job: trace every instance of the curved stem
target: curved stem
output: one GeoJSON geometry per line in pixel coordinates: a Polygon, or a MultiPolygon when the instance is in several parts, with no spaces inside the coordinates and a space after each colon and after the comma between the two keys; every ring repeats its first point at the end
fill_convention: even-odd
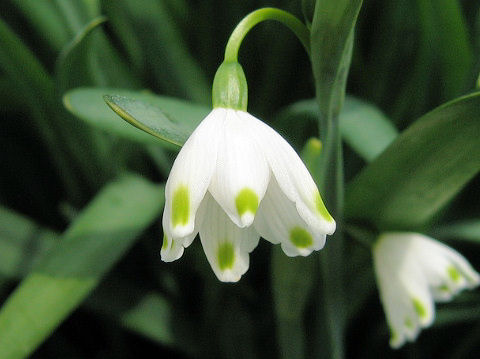
{"type": "Polygon", "coordinates": [[[276,8],[263,8],[254,11],[246,16],[236,27],[232,33],[227,43],[225,53],[225,62],[237,62],[239,49],[242,42],[247,33],[257,24],[266,20],[272,20],[277,21],[288,27],[297,37],[301,42],[308,54],[310,55],[310,32],[308,29],[299,19],[287,12],[276,8]]]}

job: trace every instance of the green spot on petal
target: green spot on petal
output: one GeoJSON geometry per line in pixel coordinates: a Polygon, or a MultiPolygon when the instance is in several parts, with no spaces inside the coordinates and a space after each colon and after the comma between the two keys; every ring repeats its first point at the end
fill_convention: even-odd
{"type": "Polygon", "coordinates": [[[390,337],[392,342],[396,342],[398,338],[398,336],[396,332],[393,328],[389,327],[390,337]]]}
{"type": "Polygon", "coordinates": [[[235,200],[236,208],[239,215],[241,216],[247,212],[252,212],[250,213],[255,214],[257,210],[259,201],[257,195],[252,189],[248,188],[243,188],[236,197],[235,200]]]}
{"type": "Polygon", "coordinates": [[[414,307],[415,310],[417,314],[420,318],[426,318],[427,316],[427,310],[425,306],[419,299],[416,298],[412,299],[412,300],[414,307]]]}
{"type": "Polygon", "coordinates": [[[458,283],[461,279],[462,277],[460,273],[455,267],[451,266],[450,265],[447,269],[448,276],[449,276],[451,280],[458,283]]]}
{"type": "Polygon", "coordinates": [[[163,250],[167,249],[168,245],[168,238],[164,233],[163,240],[163,241],[161,249],[163,250]]]}
{"type": "Polygon", "coordinates": [[[172,223],[174,227],[178,225],[187,225],[189,218],[189,192],[187,186],[181,184],[175,191],[173,195],[172,206],[172,223]]]}
{"type": "Polygon", "coordinates": [[[315,193],[315,197],[314,200],[317,212],[327,221],[329,222],[333,222],[333,218],[330,214],[326,208],[322,199],[319,192],[318,191],[315,193]]]}
{"type": "Polygon", "coordinates": [[[233,244],[229,242],[224,242],[219,245],[217,254],[218,258],[218,263],[220,270],[232,269],[235,261],[235,254],[233,244]]]}
{"type": "Polygon", "coordinates": [[[294,227],[290,232],[290,241],[298,248],[306,248],[312,245],[313,241],[312,237],[309,232],[304,229],[300,227],[294,227]]]}
{"type": "Polygon", "coordinates": [[[405,322],[404,322],[406,327],[410,329],[414,329],[414,325],[411,319],[407,317],[406,319],[405,317],[405,322]]]}
{"type": "Polygon", "coordinates": [[[441,284],[443,285],[440,285],[437,289],[442,292],[448,292],[446,293],[450,292],[450,291],[449,287],[445,284],[441,284]]]}

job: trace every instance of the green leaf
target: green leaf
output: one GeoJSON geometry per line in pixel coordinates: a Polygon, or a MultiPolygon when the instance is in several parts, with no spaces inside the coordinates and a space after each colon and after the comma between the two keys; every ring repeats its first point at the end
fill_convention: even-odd
{"type": "Polygon", "coordinates": [[[131,175],[122,178],[105,187],[77,218],[65,233],[61,241],[40,261],[38,265],[20,284],[4,304],[0,311],[0,357],[7,359],[24,358],[34,351],[69,314],[76,308],[97,284],[105,273],[112,267],[134,242],[138,236],[159,214],[163,204],[163,187],[148,182],[142,178],[131,175]]]}
{"type": "Polygon", "coordinates": [[[155,137],[138,130],[122,120],[105,103],[103,96],[110,94],[112,104],[122,113],[134,117],[133,121],[153,126],[161,132],[164,125],[165,131],[157,135],[166,141],[180,146],[208,113],[209,109],[200,105],[192,104],[186,101],[152,94],[147,92],[132,91],[112,88],[80,88],[68,92],[64,97],[64,103],[66,108],[75,115],[89,124],[127,139],[146,144],[162,144],[155,137]]]}
{"type": "MultiPolygon", "coordinates": [[[[53,86],[53,82],[47,72],[34,55],[25,45],[21,40],[7,25],[1,18],[0,21],[0,68],[6,75],[12,79],[11,83],[22,93],[36,94],[42,101],[51,98],[54,90],[53,86]]],[[[35,96],[28,96],[29,104],[33,108],[37,108],[41,105],[35,96]]]]}
{"type": "Polygon", "coordinates": [[[207,104],[211,101],[211,85],[195,58],[192,57],[191,52],[177,24],[171,15],[165,1],[138,0],[134,2],[126,0],[117,0],[107,8],[111,11],[114,6],[113,13],[123,12],[126,21],[122,23],[132,26],[130,32],[141,34],[138,38],[141,42],[144,57],[143,61],[147,64],[147,71],[161,88],[163,93],[168,93],[183,98],[187,98],[194,101],[207,104]]]}
{"type": "MultiPolygon", "coordinates": [[[[396,10],[384,24],[389,28],[381,28],[379,41],[386,44],[389,53],[385,59],[379,59],[388,70],[385,74],[390,74],[390,78],[385,78],[381,86],[374,89],[380,96],[384,94],[388,97],[393,98],[390,89],[392,82],[398,80],[396,70],[400,66],[413,62],[404,80],[398,83],[399,92],[393,95],[395,105],[391,109],[391,117],[398,123],[405,125],[428,109],[444,101],[450,100],[463,94],[469,87],[468,79],[471,75],[472,59],[472,50],[469,43],[469,36],[462,10],[458,0],[442,0],[436,1],[426,0],[410,1],[405,3],[400,1],[395,4],[396,10]],[[383,32],[389,31],[392,26],[398,27],[398,23],[404,25],[392,36],[383,32]],[[411,10],[409,19],[402,19],[405,7],[411,10]],[[417,33],[415,37],[405,39],[405,34],[417,33]],[[398,42],[405,42],[404,48],[399,48],[398,42]]],[[[372,61],[372,67],[370,71],[379,72],[377,61],[372,61]]],[[[374,48],[374,52],[384,54],[385,45],[379,48],[374,48]]],[[[387,97],[385,101],[392,102],[387,97]]]]}
{"type": "Polygon", "coordinates": [[[474,93],[443,105],[427,114],[417,121],[399,136],[395,142],[353,180],[347,191],[347,213],[350,218],[368,221],[381,230],[404,229],[411,230],[423,226],[440,209],[447,204],[480,169],[480,135],[480,93],[474,93]]]}
{"type": "Polygon", "coordinates": [[[25,274],[31,269],[32,265],[54,245],[58,236],[55,232],[42,228],[29,220],[4,207],[0,207],[0,274],[8,278],[19,278],[25,274]]]}
{"type": "Polygon", "coordinates": [[[340,206],[339,198],[343,197],[343,175],[340,164],[342,155],[341,150],[339,126],[338,122],[341,109],[344,101],[347,76],[349,71],[353,45],[354,27],[363,0],[317,0],[311,30],[311,55],[312,67],[315,80],[316,96],[320,113],[319,119],[320,131],[320,138],[324,146],[324,155],[321,159],[323,169],[319,179],[320,189],[329,188],[329,197],[326,201],[330,208],[340,206]]]}
{"type": "Polygon", "coordinates": [[[480,219],[476,218],[476,219],[463,220],[439,226],[437,226],[432,230],[431,235],[436,238],[448,240],[449,239],[455,239],[469,241],[473,242],[480,243],[480,219]]]}
{"type": "Polygon", "coordinates": [[[58,126],[58,118],[55,109],[55,100],[54,83],[45,69],[30,50],[22,41],[0,18],[0,68],[9,78],[15,92],[29,95],[24,97],[25,102],[28,106],[33,120],[28,126],[32,126],[37,130],[47,147],[67,190],[72,198],[80,195],[78,175],[74,173],[71,158],[67,159],[66,147],[62,142],[65,136],[58,135],[63,131],[70,132],[58,126]]]}
{"type": "Polygon", "coordinates": [[[94,18],[100,16],[100,0],[71,0],[67,1],[61,0],[53,0],[57,9],[58,9],[61,15],[65,20],[69,29],[72,34],[76,34],[80,32],[83,27],[94,18]]]}
{"type": "Polygon", "coordinates": [[[305,20],[308,26],[310,27],[311,25],[314,13],[316,0],[302,0],[301,2],[302,12],[305,20]]]}
{"type": "Polygon", "coordinates": [[[93,60],[92,45],[92,40],[93,30],[106,21],[106,17],[97,17],[88,23],[61,52],[56,64],[56,79],[59,92],[63,93],[70,88],[84,85],[88,85],[95,81],[91,66],[93,60]]]}
{"type": "Polygon", "coordinates": [[[428,12],[434,17],[435,23],[434,31],[438,45],[438,50],[434,52],[440,63],[440,68],[442,75],[442,89],[445,100],[461,95],[466,90],[473,64],[473,52],[470,43],[468,30],[464,16],[462,12],[462,6],[458,0],[439,0],[435,1],[427,0],[423,0],[428,2],[432,9],[428,12]]]}
{"type": "MultiPolygon", "coordinates": [[[[89,309],[111,318],[129,330],[165,345],[174,346],[180,349],[192,351],[192,343],[185,347],[180,345],[180,341],[174,334],[181,321],[172,321],[175,309],[160,292],[148,292],[128,282],[109,277],[108,282],[104,283],[95,290],[84,305],[89,309]]],[[[41,227],[33,221],[6,208],[0,206],[0,275],[9,280],[18,279],[26,275],[40,258],[47,256],[47,252],[54,248],[60,238],[59,234],[41,227]]]]}
{"type": "Polygon", "coordinates": [[[77,32],[75,36],[63,49],[57,61],[55,68],[58,92],[62,94],[67,90],[76,87],[91,85],[103,86],[138,87],[138,82],[132,75],[120,56],[112,46],[102,31],[100,27],[107,19],[103,16],[99,16],[94,18],[87,23],[77,32]]]}
{"type": "MultiPolygon", "coordinates": [[[[141,101],[130,99],[126,97],[115,95],[105,95],[104,99],[108,106],[118,115],[127,122],[141,130],[164,141],[180,146],[186,141],[193,130],[187,127],[183,127],[181,123],[177,123],[165,115],[160,108],[141,101]]],[[[183,124],[189,124],[190,122],[183,124]]]]}
{"type": "Polygon", "coordinates": [[[398,135],[398,130],[378,108],[368,103],[350,96],[346,98],[345,104],[340,115],[340,129],[343,140],[350,145],[355,152],[368,162],[372,161],[390,145],[398,135]]]}
{"type": "Polygon", "coordinates": [[[328,208],[339,224],[336,233],[330,238],[331,242],[323,252],[320,258],[321,274],[319,281],[321,285],[321,301],[317,326],[317,337],[322,338],[322,349],[313,354],[317,357],[322,356],[335,359],[344,357],[344,344],[345,300],[343,280],[344,244],[342,232],[344,187],[343,170],[343,159],[339,121],[339,117],[345,95],[346,80],[349,70],[353,45],[354,27],[363,0],[317,0],[311,28],[311,55],[312,67],[315,80],[316,96],[320,112],[319,120],[321,140],[323,147],[320,166],[321,170],[315,178],[328,208]]]}
{"type": "Polygon", "coordinates": [[[10,0],[32,24],[38,33],[42,34],[42,38],[44,38],[54,50],[59,51],[69,39],[69,33],[65,22],[58,10],[55,6],[52,1],[48,0],[10,0]]]}
{"type": "Polygon", "coordinates": [[[120,43],[125,50],[128,61],[130,65],[130,69],[135,73],[140,74],[145,73],[146,57],[141,46],[141,40],[142,34],[135,31],[132,25],[132,22],[128,13],[125,9],[118,5],[118,2],[108,1],[102,1],[102,8],[109,20],[109,23],[113,32],[120,43]]]}
{"type": "Polygon", "coordinates": [[[187,336],[183,337],[179,335],[179,331],[183,331],[185,325],[191,328],[194,326],[189,317],[183,313],[179,312],[179,308],[174,305],[164,294],[143,288],[116,275],[111,276],[95,290],[85,303],[86,308],[116,322],[125,328],[161,344],[167,346],[175,347],[184,352],[193,353],[196,347],[191,337],[187,336]]]}
{"type": "MultiPolygon", "coordinates": [[[[376,157],[397,137],[398,131],[384,114],[374,105],[365,101],[352,96],[347,96],[343,107],[339,117],[339,123],[342,139],[360,156],[369,163],[376,157]]],[[[287,107],[277,116],[279,122],[288,126],[292,121],[296,124],[295,128],[288,128],[288,133],[283,134],[293,142],[303,137],[310,132],[310,125],[316,122],[320,115],[317,103],[313,100],[301,100],[287,107]]]]}

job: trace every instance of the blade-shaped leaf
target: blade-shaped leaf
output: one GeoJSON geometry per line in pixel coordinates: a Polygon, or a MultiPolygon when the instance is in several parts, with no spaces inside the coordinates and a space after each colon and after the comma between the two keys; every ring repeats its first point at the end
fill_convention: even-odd
{"type": "Polygon", "coordinates": [[[317,336],[322,338],[323,348],[313,354],[317,357],[323,355],[330,358],[344,358],[344,308],[345,300],[342,276],[343,268],[344,244],[342,234],[344,187],[343,170],[343,159],[339,121],[340,112],[344,101],[347,76],[349,71],[353,46],[354,28],[359,11],[363,0],[317,0],[311,27],[311,55],[312,67],[315,80],[316,96],[320,112],[319,121],[323,150],[321,160],[321,170],[316,179],[327,206],[339,224],[330,244],[325,250],[320,260],[321,270],[321,277],[319,281],[322,288],[321,293],[320,318],[317,322],[317,336]]]}
{"type": "Polygon", "coordinates": [[[32,0],[10,0],[32,24],[37,31],[42,34],[42,37],[46,39],[49,45],[53,47],[56,50],[60,50],[69,39],[69,35],[70,35],[64,20],[55,6],[52,1],[32,0]]]}
{"type": "Polygon", "coordinates": [[[210,98],[210,83],[202,69],[192,55],[180,29],[177,23],[170,13],[165,1],[138,0],[134,2],[126,0],[118,0],[110,3],[106,10],[110,12],[115,6],[117,14],[121,12],[127,21],[123,23],[131,27],[130,32],[141,34],[138,38],[140,41],[144,56],[143,62],[147,65],[148,71],[164,92],[180,97],[203,103],[208,103],[210,98]]]}
{"type": "Polygon", "coordinates": [[[143,131],[164,141],[180,146],[186,141],[192,131],[190,131],[182,126],[181,123],[176,123],[165,115],[160,108],[137,100],[130,99],[126,97],[115,95],[105,95],[104,99],[108,106],[118,115],[123,119],[135,127],[143,131]]]}
{"type": "Polygon", "coordinates": [[[121,112],[128,114],[134,121],[145,124],[150,124],[156,128],[166,127],[173,138],[166,137],[166,132],[160,132],[159,136],[164,137],[166,141],[181,146],[190,134],[208,113],[209,108],[178,99],[155,95],[151,93],[111,88],[80,88],[69,91],[64,97],[64,103],[66,108],[75,115],[89,124],[128,139],[145,144],[162,144],[156,138],[136,129],[124,121],[108,107],[102,96],[110,95],[109,102],[121,112]]]}
{"type": "Polygon", "coordinates": [[[16,92],[29,95],[23,97],[30,111],[33,120],[30,125],[34,126],[47,146],[47,147],[67,190],[71,197],[79,197],[80,187],[78,175],[74,173],[72,162],[67,153],[66,147],[62,142],[65,136],[59,136],[63,128],[59,128],[57,115],[54,110],[56,105],[55,100],[54,83],[45,69],[32,52],[23,42],[8,26],[0,17],[0,68],[10,80],[10,84],[15,87],[16,92]]]}
{"type": "Polygon", "coordinates": [[[18,278],[28,272],[34,262],[48,251],[55,243],[57,236],[55,232],[44,229],[33,222],[4,207],[0,207],[0,274],[8,278],[18,278]]]}
{"type": "MultiPolygon", "coordinates": [[[[175,307],[161,293],[146,291],[129,282],[110,276],[107,282],[102,284],[94,291],[85,304],[87,308],[110,318],[129,330],[165,345],[174,346],[185,351],[193,352],[193,342],[189,340],[188,345],[181,345],[181,338],[176,337],[174,333],[180,325],[193,325],[188,323],[188,317],[184,315],[185,320],[173,319],[175,307]]],[[[0,277],[9,280],[15,280],[25,276],[40,258],[50,255],[46,253],[53,248],[60,239],[60,235],[50,230],[43,228],[33,221],[6,208],[0,206],[0,277]]]]}
{"type": "Polygon", "coordinates": [[[443,76],[442,81],[445,85],[441,88],[444,93],[444,98],[448,100],[462,94],[467,87],[468,78],[471,74],[473,59],[473,52],[470,44],[468,28],[463,14],[462,7],[459,0],[439,0],[435,1],[429,1],[430,10],[428,15],[432,16],[435,23],[435,33],[439,51],[434,51],[439,60],[443,76]]]}
{"type": "Polygon", "coordinates": [[[452,101],[430,112],[417,121],[399,136],[395,142],[353,180],[347,192],[347,213],[349,217],[370,222],[380,229],[414,229],[423,225],[456,194],[480,169],[480,103],[480,93],[475,93],[452,101]]]}
{"type": "Polygon", "coordinates": [[[353,97],[349,96],[346,100],[340,116],[340,129],[343,140],[350,145],[355,152],[368,162],[370,162],[386,149],[394,140],[398,136],[398,131],[395,127],[381,111],[377,107],[353,97]]]}
{"type": "Polygon", "coordinates": [[[130,175],[122,178],[103,189],[66,231],[61,241],[40,261],[38,266],[24,279],[4,304],[0,311],[0,357],[6,359],[25,358],[74,310],[98,283],[102,277],[128,249],[141,232],[159,215],[163,202],[163,191],[161,187],[136,176],[130,175]]]}
{"type": "MultiPolygon", "coordinates": [[[[352,96],[346,96],[344,105],[340,114],[339,121],[341,135],[343,140],[360,156],[366,161],[370,162],[388,147],[398,135],[398,131],[392,123],[377,107],[370,103],[352,96]]],[[[296,125],[294,129],[289,129],[288,133],[283,134],[292,142],[299,138],[304,137],[309,131],[309,125],[315,123],[320,115],[317,103],[312,99],[299,101],[285,108],[278,116],[278,121],[286,126],[293,121],[296,125]]]]}
{"type": "Polygon", "coordinates": [[[93,32],[96,28],[107,20],[105,17],[97,17],[88,23],[62,51],[56,63],[56,79],[60,94],[71,88],[86,84],[90,84],[95,81],[92,71],[92,36],[93,32]]]}
{"type": "Polygon", "coordinates": [[[193,353],[198,349],[198,345],[195,341],[195,335],[184,333],[196,327],[191,318],[183,311],[181,305],[164,294],[144,288],[121,277],[117,274],[109,276],[92,294],[85,302],[85,307],[92,311],[121,324],[125,328],[163,345],[173,347],[186,353],[193,353]]]}
{"type": "Polygon", "coordinates": [[[446,224],[433,228],[431,233],[432,237],[440,239],[456,239],[480,243],[480,218],[464,220],[446,224]]]}
{"type": "Polygon", "coordinates": [[[75,36],[62,50],[55,66],[57,88],[59,93],[62,94],[67,90],[75,87],[92,85],[103,86],[134,87],[139,87],[138,81],[132,74],[120,55],[111,44],[100,27],[107,19],[102,16],[98,16],[88,21],[76,32],[75,36]]]}

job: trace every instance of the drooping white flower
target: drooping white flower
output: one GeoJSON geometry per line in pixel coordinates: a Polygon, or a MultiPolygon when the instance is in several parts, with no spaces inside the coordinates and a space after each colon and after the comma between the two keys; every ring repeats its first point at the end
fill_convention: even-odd
{"type": "Polygon", "coordinates": [[[228,108],[217,107],[203,120],[182,148],[175,161],[166,184],[166,203],[163,218],[164,240],[161,252],[163,261],[172,261],[181,257],[185,248],[189,246],[198,232],[209,263],[219,279],[226,282],[238,281],[249,267],[249,254],[257,245],[260,236],[273,243],[280,243],[287,256],[308,255],[313,251],[321,249],[325,243],[326,234],[332,234],[335,230],[335,222],[325,207],[318,190],[309,172],[293,148],[274,130],[245,111],[228,108]]]}
{"type": "Polygon", "coordinates": [[[430,326],[434,319],[435,312],[434,301],[449,301],[455,295],[465,288],[473,288],[479,285],[480,277],[465,258],[456,251],[438,241],[418,233],[394,232],[381,234],[373,248],[374,266],[381,299],[391,333],[390,346],[397,349],[407,341],[414,341],[422,328],[430,326]]]}

